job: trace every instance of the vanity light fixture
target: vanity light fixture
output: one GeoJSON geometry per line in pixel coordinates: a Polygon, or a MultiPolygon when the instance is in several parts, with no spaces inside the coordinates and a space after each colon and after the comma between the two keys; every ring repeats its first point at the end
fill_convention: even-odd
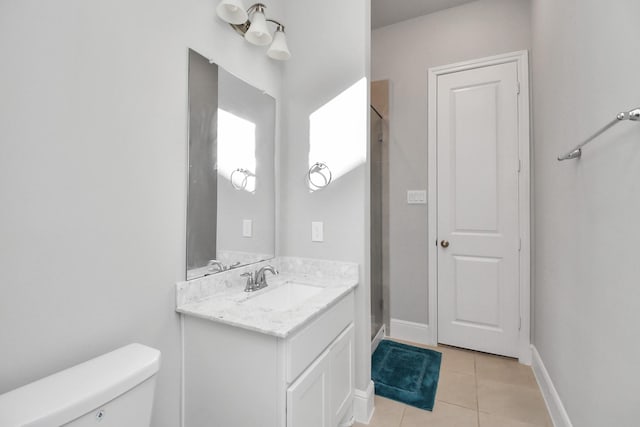
{"type": "Polygon", "coordinates": [[[265,12],[266,6],[261,3],[256,3],[251,6],[245,11],[242,0],[221,0],[216,9],[218,15],[221,19],[230,24],[232,28],[249,42],[255,45],[261,46],[270,45],[267,54],[270,58],[278,60],[285,60],[289,59],[291,55],[287,45],[285,34],[285,27],[279,22],[265,17],[265,12]],[[267,22],[275,24],[276,29],[273,35],[269,30],[267,22]]]}

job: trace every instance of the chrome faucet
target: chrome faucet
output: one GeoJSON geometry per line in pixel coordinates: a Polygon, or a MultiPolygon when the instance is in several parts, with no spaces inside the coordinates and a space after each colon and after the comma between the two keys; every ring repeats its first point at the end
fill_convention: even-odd
{"type": "Polygon", "coordinates": [[[207,262],[208,271],[213,272],[218,272],[225,271],[227,268],[224,264],[219,261],[215,260],[211,260],[207,262]]]}
{"type": "Polygon", "coordinates": [[[265,273],[268,272],[272,273],[272,274],[277,276],[278,272],[274,267],[270,265],[266,265],[257,270],[255,277],[255,281],[258,288],[259,289],[263,288],[267,286],[268,286],[266,279],[265,273]]]}
{"type": "Polygon", "coordinates": [[[253,292],[261,289],[268,286],[266,279],[265,273],[269,272],[275,275],[279,273],[275,268],[270,265],[262,267],[254,272],[246,272],[241,274],[241,277],[247,277],[246,285],[244,291],[247,292],[253,292]]]}

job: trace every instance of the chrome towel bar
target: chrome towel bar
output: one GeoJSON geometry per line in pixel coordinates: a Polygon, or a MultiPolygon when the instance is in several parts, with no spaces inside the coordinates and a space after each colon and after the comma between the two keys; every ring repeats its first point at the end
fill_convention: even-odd
{"type": "Polygon", "coordinates": [[[640,108],[637,108],[627,112],[621,112],[617,114],[616,118],[602,128],[590,137],[570,151],[562,155],[558,156],[558,161],[562,161],[572,159],[580,158],[582,154],[582,148],[607,130],[619,122],[625,120],[640,121],[640,108]]]}

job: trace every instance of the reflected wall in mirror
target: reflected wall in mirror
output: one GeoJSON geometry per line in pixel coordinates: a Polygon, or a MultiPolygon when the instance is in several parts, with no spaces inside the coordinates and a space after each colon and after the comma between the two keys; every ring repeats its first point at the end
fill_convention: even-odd
{"type": "Polygon", "coordinates": [[[187,280],[272,258],[275,251],[275,99],[232,75],[193,50],[189,50],[189,181],[187,211],[187,280]]]}

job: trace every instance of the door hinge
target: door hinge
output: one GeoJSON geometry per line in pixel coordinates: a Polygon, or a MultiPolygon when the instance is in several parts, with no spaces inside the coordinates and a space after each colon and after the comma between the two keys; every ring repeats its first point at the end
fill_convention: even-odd
{"type": "Polygon", "coordinates": [[[521,251],[522,247],[522,238],[519,238],[518,247],[518,251],[521,251]]]}
{"type": "Polygon", "coordinates": [[[520,332],[522,325],[522,319],[520,316],[519,320],[519,324],[518,329],[520,332]]]}
{"type": "Polygon", "coordinates": [[[516,88],[517,90],[517,94],[519,95],[521,91],[521,88],[520,83],[518,80],[516,88]]]}
{"type": "Polygon", "coordinates": [[[520,173],[522,169],[522,162],[519,158],[518,161],[518,165],[517,172],[520,173]]]}

